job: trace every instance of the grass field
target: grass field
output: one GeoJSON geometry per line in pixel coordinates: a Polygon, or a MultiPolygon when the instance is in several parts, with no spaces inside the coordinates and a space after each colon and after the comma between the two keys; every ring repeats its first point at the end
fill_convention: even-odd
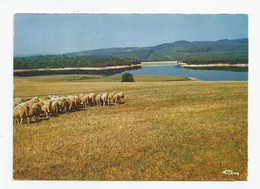
{"type": "Polygon", "coordinates": [[[185,78],[170,76],[133,76],[137,82],[131,83],[122,83],[119,76],[99,78],[92,78],[74,75],[68,76],[14,77],[14,97],[42,96],[52,94],[61,95],[81,93],[123,91],[126,97],[125,103],[106,107],[96,106],[84,108],[80,111],[63,114],[31,124],[13,125],[13,179],[76,180],[247,180],[247,172],[248,100],[248,81],[221,81],[217,82],[191,81],[185,78]],[[239,172],[239,176],[222,174],[227,169],[239,172]]]}

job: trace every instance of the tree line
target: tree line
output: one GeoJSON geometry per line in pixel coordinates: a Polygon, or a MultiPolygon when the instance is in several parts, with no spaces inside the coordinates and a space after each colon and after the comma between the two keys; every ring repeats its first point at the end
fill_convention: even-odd
{"type": "Polygon", "coordinates": [[[49,68],[56,68],[77,67],[101,67],[112,66],[123,65],[140,64],[140,60],[138,59],[130,58],[126,58],[110,56],[77,56],[55,55],[47,55],[45,56],[23,57],[14,57],[14,69],[28,69],[49,68]]]}

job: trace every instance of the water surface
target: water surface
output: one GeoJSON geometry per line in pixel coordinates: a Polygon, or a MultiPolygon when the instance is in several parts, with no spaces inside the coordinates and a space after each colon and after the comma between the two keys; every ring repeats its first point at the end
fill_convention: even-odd
{"type": "Polygon", "coordinates": [[[126,72],[131,73],[135,75],[172,75],[189,77],[193,77],[201,80],[208,81],[235,81],[237,80],[244,81],[248,80],[248,68],[228,67],[224,67],[202,68],[183,68],[176,64],[152,64],[150,65],[142,65],[142,67],[141,68],[137,70],[125,71],[123,73],[117,74],[115,75],[120,75],[126,73],[126,72]]]}

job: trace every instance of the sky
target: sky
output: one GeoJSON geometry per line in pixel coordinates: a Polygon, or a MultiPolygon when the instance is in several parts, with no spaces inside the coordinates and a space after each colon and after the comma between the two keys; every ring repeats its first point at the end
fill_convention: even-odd
{"type": "Polygon", "coordinates": [[[214,41],[222,39],[231,39],[248,38],[248,16],[244,14],[213,14],[209,15],[205,14],[23,14],[15,14],[14,23],[14,56],[46,55],[47,54],[61,54],[71,52],[104,48],[119,47],[141,47],[152,46],[181,40],[194,41],[214,41]]]}

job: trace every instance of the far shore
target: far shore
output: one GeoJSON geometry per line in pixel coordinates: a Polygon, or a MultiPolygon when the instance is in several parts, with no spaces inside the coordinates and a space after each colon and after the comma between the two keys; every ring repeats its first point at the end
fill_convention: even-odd
{"type": "Polygon", "coordinates": [[[177,63],[182,67],[248,67],[248,64],[228,64],[224,63],[208,64],[193,64],[181,63],[177,63]]]}
{"type": "Polygon", "coordinates": [[[150,62],[141,62],[142,65],[155,64],[176,64],[179,62],[177,61],[152,61],[150,62]]]}
{"type": "Polygon", "coordinates": [[[141,62],[141,65],[145,65],[158,64],[178,64],[182,67],[248,67],[248,64],[231,64],[223,63],[207,64],[189,64],[181,62],[175,61],[152,61],[150,62],[141,62]]]}
{"type": "Polygon", "coordinates": [[[131,65],[123,65],[115,66],[99,67],[75,67],[59,68],[48,68],[32,69],[17,69],[13,71],[15,72],[24,72],[41,71],[62,71],[79,70],[107,70],[120,69],[129,68],[138,67],[142,65],[140,64],[133,64],[131,65]]]}

